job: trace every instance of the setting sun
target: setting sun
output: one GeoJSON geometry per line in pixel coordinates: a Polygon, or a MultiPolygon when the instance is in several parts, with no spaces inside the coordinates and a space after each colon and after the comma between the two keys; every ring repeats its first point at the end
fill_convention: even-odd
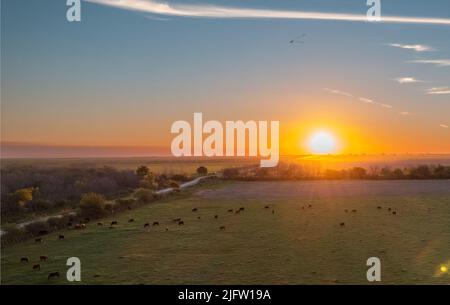
{"type": "Polygon", "coordinates": [[[308,140],[308,147],[311,153],[318,154],[327,154],[335,152],[337,147],[336,138],[330,133],[326,131],[318,131],[311,135],[311,136],[308,140]]]}

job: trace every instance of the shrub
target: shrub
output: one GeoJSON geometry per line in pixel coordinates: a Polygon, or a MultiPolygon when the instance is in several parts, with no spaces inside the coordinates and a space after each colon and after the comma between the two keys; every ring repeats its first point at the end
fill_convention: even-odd
{"type": "Polygon", "coordinates": [[[102,195],[95,193],[87,193],[82,196],[80,203],[80,208],[82,216],[85,217],[97,218],[103,216],[106,212],[104,208],[105,206],[105,199],[102,195]]]}
{"type": "Polygon", "coordinates": [[[25,231],[29,233],[34,236],[37,235],[42,232],[48,232],[50,228],[47,222],[43,221],[36,221],[38,222],[33,222],[25,226],[25,231]]]}
{"type": "Polygon", "coordinates": [[[226,179],[233,179],[238,177],[239,175],[239,170],[236,168],[227,168],[223,170],[223,177],[226,179]]]}
{"type": "Polygon", "coordinates": [[[196,171],[197,171],[197,174],[202,175],[206,175],[208,171],[206,167],[202,166],[198,167],[196,171]]]}
{"type": "Polygon", "coordinates": [[[138,201],[142,203],[146,203],[150,202],[153,198],[153,192],[147,189],[141,188],[135,192],[134,196],[138,201]]]}

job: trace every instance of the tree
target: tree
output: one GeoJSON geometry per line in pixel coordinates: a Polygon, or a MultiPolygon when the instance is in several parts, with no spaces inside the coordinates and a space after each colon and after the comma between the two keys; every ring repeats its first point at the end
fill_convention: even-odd
{"type": "Polygon", "coordinates": [[[349,177],[352,179],[362,179],[366,177],[366,170],[364,168],[360,167],[353,167],[349,172],[349,177]]]}
{"type": "Polygon", "coordinates": [[[196,170],[199,175],[206,175],[208,171],[206,167],[202,166],[201,166],[196,169],[198,170],[196,170]]]}
{"type": "Polygon", "coordinates": [[[143,165],[142,165],[137,168],[136,173],[140,178],[143,178],[149,175],[150,172],[148,167],[143,165]]]}
{"type": "Polygon", "coordinates": [[[86,217],[91,217],[95,218],[103,216],[106,212],[104,208],[105,206],[105,199],[102,195],[95,193],[88,193],[83,195],[80,202],[80,206],[81,214],[86,217]]]}

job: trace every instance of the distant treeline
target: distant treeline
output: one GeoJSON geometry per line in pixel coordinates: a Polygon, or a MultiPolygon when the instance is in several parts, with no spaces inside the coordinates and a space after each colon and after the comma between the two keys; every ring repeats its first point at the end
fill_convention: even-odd
{"type": "MultiPolygon", "coordinates": [[[[31,166],[6,167],[1,170],[1,205],[2,229],[7,233],[1,237],[2,246],[64,228],[74,228],[78,226],[85,226],[89,221],[149,203],[162,197],[154,191],[170,187],[177,190],[180,184],[194,178],[183,174],[153,174],[147,166],[139,166],[135,171],[129,170],[119,170],[109,167],[82,169],[72,168],[36,168],[31,166]],[[60,215],[48,218],[44,221],[34,221],[20,228],[16,226],[17,222],[33,219],[37,216],[44,216],[60,212],[60,215]]],[[[197,170],[197,175],[207,175],[207,167],[200,166],[197,170]]]]}
{"type": "Polygon", "coordinates": [[[99,194],[109,200],[127,195],[139,188],[154,190],[171,186],[176,187],[178,183],[189,180],[189,176],[177,174],[167,174],[155,175],[145,166],[141,166],[134,170],[119,170],[109,167],[79,169],[75,168],[38,168],[30,166],[5,167],[1,171],[1,206],[2,222],[13,221],[17,218],[22,218],[28,214],[33,214],[66,208],[78,207],[83,194],[92,193],[99,194]]]}
{"type": "Polygon", "coordinates": [[[421,165],[403,168],[377,167],[371,167],[367,169],[360,167],[354,167],[349,169],[337,170],[332,169],[320,170],[309,166],[281,163],[277,166],[272,168],[262,168],[258,166],[250,166],[238,168],[237,167],[224,169],[222,173],[224,179],[241,180],[334,180],[356,179],[361,180],[389,180],[412,179],[450,179],[450,166],[436,165],[421,165]]]}

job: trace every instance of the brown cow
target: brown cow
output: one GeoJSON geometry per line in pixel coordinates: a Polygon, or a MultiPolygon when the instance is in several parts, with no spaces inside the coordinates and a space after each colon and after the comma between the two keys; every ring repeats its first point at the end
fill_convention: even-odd
{"type": "Polygon", "coordinates": [[[32,269],[35,270],[40,270],[40,264],[37,264],[33,265],[32,269]]]}
{"type": "Polygon", "coordinates": [[[52,279],[53,278],[59,278],[60,276],[59,272],[53,272],[48,275],[48,280],[52,279]]]}
{"type": "Polygon", "coordinates": [[[144,226],[144,228],[149,227],[151,225],[149,223],[145,223],[144,226]]]}
{"type": "Polygon", "coordinates": [[[118,222],[116,221],[112,221],[110,225],[112,226],[113,225],[118,225],[118,222]]]}
{"type": "Polygon", "coordinates": [[[41,262],[45,262],[48,261],[48,256],[40,256],[40,260],[41,262]]]}
{"type": "Polygon", "coordinates": [[[177,222],[181,221],[181,218],[177,218],[173,220],[173,222],[177,222]]]}
{"type": "Polygon", "coordinates": [[[222,230],[225,230],[225,226],[222,226],[218,229],[222,230]]]}
{"type": "Polygon", "coordinates": [[[129,221],[130,223],[135,221],[134,220],[132,217],[130,220],[129,218],[129,221]]]}
{"type": "Polygon", "coordinates": [[[35,241],[37,243],[42,243],[42,239],[40,238],[36,238],[35,241]]]}
{"type": "Polygon", "coordinates": [[[214,218],[217,219],[218,219],[218,215],[215,215],[214,218]]]}
{"type": "Polygon", "coordinates": [[[266,207],[265,205],[265,209],[269,209],[269,208],[268,204],[266,207]]]}
{"type": "Polygon", "coordinates": [[[59,235],[59,239],[58,237],[59,240],[64,240],[65,236],[63,235],[59,235]]]}
{"type": "Polygon", "coordinates": [[[395,215],[398,213],[395,211],[393,211],[392,214],[395,215]]]}
{"type": "Polygon", "coordinates": [[[340,224],[341,227],[345,226],[345,223],[343,222],[341,223],[340,224]]]}
{"type": "Polygon", "coordinates": [[[193,208],[192,211],[193,212],[197,212],[199,210],[197,208],[193,208]]]}
{"type": "Polygon", "coordinates": [[[239,208],[239,211],[244,211],[245,209],[246,208],[243,207],[239,208]]]}
{"type": "Polygon", "coordinates": [[[29,261],[30,260],[26,257],[22,257],[20,260],[20,262],[24,262],[28,263],[29,261]]]}
{"type": "Polygon", "coordinates": [[[103,226],[103,223],[99,222],[96,224],[99,226],[103,226]]]}
{"type": "Polygon", "coordinates": [[[233,209],[229,209],[228,211],[229,213],[233,213],[233,209]]]}
{"type": "Polygon", "coordinates": [[[353,209],[352,212],[356,213],[358,211],[355,209],[353,209]]]}
{"type": "Polygon", "coordinates": [[[158,221],[154,221],[156,222],[153,222],[152,226],[159,226],[159,222],[158,221]]]}
{"type": "Polygon", "coordinates": [[[179,220],[178,225],[184,225],[184,221],[180,221],[179,220]]]}

